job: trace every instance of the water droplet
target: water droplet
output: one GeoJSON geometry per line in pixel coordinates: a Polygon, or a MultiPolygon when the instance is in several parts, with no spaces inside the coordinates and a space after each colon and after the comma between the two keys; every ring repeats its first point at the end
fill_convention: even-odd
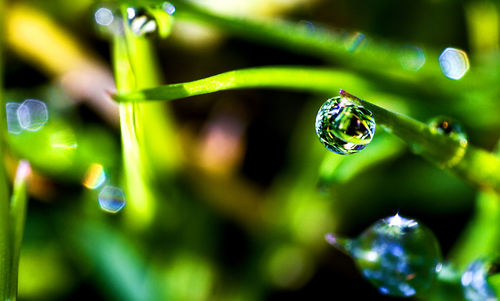
{"type": "Polygon", "coordinates": [[[409,297],[425,290],[430,286],[436,276],[436,271],[440,265],[440,251],[438,243],[433,233],[427,228],[415,220],[402,217],[397,215],[380,220],[366,230],[357,239],[346,239],[338,238],[331,234],[327,235],[326,239],[329,243],[352,256],[364,276],[382,293],[396,296],[409,297]]]}
{"type": "Polygon", "coordinates": [[[500,276],[500,262],[497,260],[478,259],[471,263],[461,277],[461,281],[465,299],[469,301],[498,301],[498,299],[491,283],[492,278],[500,276]]]}
{"type": "Polygon", "coordinates": [[[7,128],[9,133],[14,134],[20,134],[23,130],[19,122],[17,111],[21,104],[13,102],[8,102],[10,103],[6,103],[6,114],[7,128]]]}
{"type": "Polygon", "coordinates": [[[120,211],[124,207],[126,203],[125,199],[125,195],[122,189],[114,186],[107,185],[102,188],[99,194],[98,199],[99,204],[102,210],[112,213],[116,213],[120,211]]]}
{"type": "Polygon", "coordinates": [[[168,13],[166,14],[173,15],[175,13],[176,9],[174,5],[172,3],[168,2],[164,2],[162,5],[163,10],[166,12],[168,13]]]}
{"type": "Polygon", "coordinates": [[[21,127],[29,131],[39,131],[48,120],[48,110],[46,104],[42,101],[34,99],[27,99],[21,104],[17,110],[17,116],[21,127]]]}
{"type": "Polygon", "coordinates": [[[112,11],[108,8],[102,7],[98,9],[97,9],[94,15],[94,16],[96,23],[102,26],[108,26],[112,24],[114,20],[114,15],[112,11]]]}
{"type": "Polygon", "coordinates": [[[445,76],[451,79],[458,80],[462,78],[466,74],[469,69],[469,60],[467,54],[463,51],[459,49],[451,48],[446,48],[439,57],[439,61],[440,67],[442,71],[445,76]]]}
{"type": "Polygon", "coordinates": [[[422,49],[416,46],[407,45],[401,49],[399,56],[399,60],[401,65],[403,69],[410,71],[415,72],[421,69],[425,63],[426,60],[425,55],[422,49]]]}
{"type": "Polygon", "coordinates": [[[436,132],[450,137],[458,141],[463,145],[467,145],[467,136],[461,125],[457,122],[447,117],[441,116],[437,116],[439,117],[432,118],[428,123],[432,130],[436,132]]]}
{"type": "Polygon", "coordinates": [[[102,165],[101,164],[93,163],[89,167],[82,183],[83,185],[89,189],[95,189],[101,186],[106,180],[106,174],[102,165]]]}
{"type": "Polygon", "coordinates": [[[363,149],[369,144],[373,137],[375,130],[375,121],[371,112],[361,106],[355,104],[345,97],[338,96],[328,99],[319,110],[316,119],[315,128],[318,136],[327,149],[338,154],[348,154],[355,153],[363,149]]]}
{"type": "Polygon", "coordinates": [[[153,16],[146,11],[141,9],[141,10],[129,7],[127,10],[127,15],[130,28],[133,33],[138,36],[142,36],[155,33],[157,29],[157,25],[156,21],[153,16]]]}

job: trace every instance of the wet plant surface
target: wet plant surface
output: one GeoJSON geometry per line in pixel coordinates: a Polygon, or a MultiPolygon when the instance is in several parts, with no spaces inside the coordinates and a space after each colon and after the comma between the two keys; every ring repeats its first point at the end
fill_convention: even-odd
{"type": "Polygon", "coordinates": [[[310,0],[278,1],[162,1],[146,0],[82,1],[25,1],[1,1],[3,17],[0,124],[0,300],[320,300],[497,300],[499,290],[498,263],[500,210],[499,103],[499,9],[496,3],[485,1],[411,3],[310,0]]]}

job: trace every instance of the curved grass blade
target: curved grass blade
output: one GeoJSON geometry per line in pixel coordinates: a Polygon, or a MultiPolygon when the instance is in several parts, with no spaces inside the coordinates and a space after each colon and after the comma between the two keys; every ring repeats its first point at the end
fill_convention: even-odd
{"type": "MultiPolygon", "coordinates": [[[[340,89],[341,95],[363,106],[372,112],[378,125],[383,127],[387,131],[397,136],[407,143],[415,153],[419,154],[436,163],[439,167],[448,169],[477,187],[482,188],[488,187],[500,192],[500,158],[483,150],[471,146],[434,131],[427,125],[404,115],[390,111],[369,102],[360,99],[340,89]]],[[[364,81],[354,76],[342,72],[323,69],[298,67],[262,67],[231,71],[196,81],[162,86],[156,88],[134,91],[123,94],[115,95],[116,100],[123,101],[170,100],[232,89],[255,88],[270,88],[331,93],[335,85],[341,85],[347,82],[352,89],[358,85],[368,85],[364,81]]]]}

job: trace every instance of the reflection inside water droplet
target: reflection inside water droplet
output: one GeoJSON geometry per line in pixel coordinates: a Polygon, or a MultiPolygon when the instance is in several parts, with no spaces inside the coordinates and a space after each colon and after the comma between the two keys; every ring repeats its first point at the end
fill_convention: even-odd
{"type": "Polygon", "coordinates": [[[436,275],[436,270],[440,263],[440,252],[437,240],[431,231],[416,221],[402,217],[397,215],[380,220],[370,227],[357,238],[352,240],[339,238],[328,234],[326,238],[329,243],[352,256],[362,273],[381,293],[404,297],[408,297],[425,290],[430,286],[436,275]]]}
{"type": "Polygon", "coordinates": [[[375,121],[371,112],[361,106],[355,104],[345,97],[338,96],[327,100],[318,111],[315,126],[316,132],[321,141],[327,149],[338,154],[350,154],[355,153],[363,149],[369,144],[373,137],[375,130],[375,121]]]}
{"type": "Polygon", "coordinates": [[[9,102],[7,103],[6,104],[6,114],[7,128],[9,133],[14,134],[20,134],[23,130],[20,123],[18,118],[17,111],[21,104],[13,102],[9,102]]]}
{"type": "Polygon", "coordinates": [[[126,203],[125,199],[125,195],[122,189],[111,185],[107,185],[102,188],[99,194],[98,199],[99,204],[102,210],[111,213],[116,213],[123,209],[126,203]]]}
{"type": "Polygon", "coordinates": [[[17,110],[17,115],[19,122],[20,126],[24,129],[30,131],[39,131],[48,120],[48,110],[46,104],[42,101],[34,99],[27,99],[21,104],[17,110]]]}

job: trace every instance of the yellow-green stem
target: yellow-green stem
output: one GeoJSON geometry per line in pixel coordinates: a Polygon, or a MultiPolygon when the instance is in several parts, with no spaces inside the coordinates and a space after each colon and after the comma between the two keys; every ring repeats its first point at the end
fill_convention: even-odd
{"type": "MultiPolygon", "coordinates": [[[[9,297],[11,278],[11,244],[9,218],[9,191],[7,183],[6,172],[4,165],[4,145],[6,132],[5,123],[5,103],[2,92],[3,88],[3,34],[4,28],[3,23],[4,19],[0,20],[0,300],[7,300],[9,297]]],[[[0,0],[0,15],[3,16],[4,10],[4,1],[0,0]]]]}

